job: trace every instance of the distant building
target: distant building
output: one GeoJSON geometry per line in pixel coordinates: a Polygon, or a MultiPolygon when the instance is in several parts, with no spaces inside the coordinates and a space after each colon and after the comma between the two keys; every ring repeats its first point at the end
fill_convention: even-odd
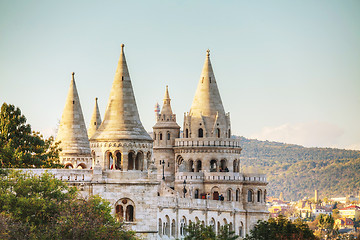
{"type": "Polygon", "coordinates": [[[340,229],[354,229],[354,221],[353,223],[352,219],[348,218],[340,218],[336,220],[335,221],[335,226],[339,227],[337,228],[340,229]]]}
{"type": "Polygon", "coordinates": [[[353,205],[346,207],[342,209],[339,209],[339,214],[343,217],[354,219],[354,218],[357,219],[360,217],[360,207],[353,205]]]}
{"type": "Polygon", "coordinates": [[[329,199],[335,202],[339,202],[344,204],[354,202],[359,200],[360,199],[354,196],[350,195],[345,197],[338,197],[329,199]]]}

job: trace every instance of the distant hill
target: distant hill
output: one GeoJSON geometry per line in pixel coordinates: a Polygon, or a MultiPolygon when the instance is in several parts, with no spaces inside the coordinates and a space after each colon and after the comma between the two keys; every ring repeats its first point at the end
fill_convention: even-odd
{"type": "Polygon", "coordinates": [[[343,196],[353,192],[356,193],[360,190],[360,151],[346,150],[330,148],[308,148],[297,145],[266,141],[261,141],[240,137],[242,149],[241,158],[242,169],[246,171],[259,172],[266,173],[269,182],[268,189],[268,195],[279,196],[282,191],[286,200],[297,200],[306,196],[313,197],[315,188],[320,191],[320,197],[343,196]]]}

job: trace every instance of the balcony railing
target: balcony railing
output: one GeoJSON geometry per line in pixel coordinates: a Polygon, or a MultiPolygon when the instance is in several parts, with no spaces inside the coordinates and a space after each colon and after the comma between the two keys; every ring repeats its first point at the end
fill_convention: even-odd
{"type": "Polygon", "coordinates": [[[189,147],[187,146],[194,147],[223,147],[240,148],[240,140],[238,139],[228,139],[208,138],[178,138],[180,139],[175,139],[175,147],[189,147]]]}

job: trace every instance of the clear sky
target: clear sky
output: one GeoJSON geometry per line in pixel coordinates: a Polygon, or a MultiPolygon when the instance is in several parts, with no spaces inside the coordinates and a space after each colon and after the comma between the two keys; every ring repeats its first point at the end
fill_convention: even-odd
{"type": "Polygon", "coordinates": [[[34,1],[0,0],[0,101],[19,106],[34,130],[39,130],[47,136],[53,133],[61,117],[71,77],[71,71],[76,72],[75,78],[86,123],[88,126],[94,105],[95,97],[99,97],[99,106],[103,118],[120,52],[120,43],[125,43],[125,52],[141,120],[149,132],[154,124],[154,104],[162,101],[166,84],[169,88],[173,110],[177,115],[178,123],[182,127],[183,113],[189,111],[205,58],[206,49],[210,48],[212,63],[225,110],[231,113],[232,129],[233,134],[254,138],[314,146],[360,149],[360,0],[353,0],[309,0],[205,1],[187,0],[117,1],[34,1]]]}

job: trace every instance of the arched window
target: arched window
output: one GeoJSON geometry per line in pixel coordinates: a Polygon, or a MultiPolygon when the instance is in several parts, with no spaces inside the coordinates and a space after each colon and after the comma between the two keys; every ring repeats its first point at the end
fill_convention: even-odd
{"type": "Polygon", "coordinates": [[[190,160],[189,163],[189,172],[194,172],[194,164],[193,160],[190,160]]]}
{"type": "Polygon", "coordinates": [[[215,221],[213,217],[210,221],[210,225],[213,231],[215,232],[215,221]]]}
{"type": "Polygon", "coordinates": [[[217,232],[218,236],[220,232],[220,225],[221,227],[219,220],[217,223],[217,232]]]}
{"type": "Polygon", "coordinates": [[[225,217],[223,220],[224,223],[222,224],[227,225],[227,221],[225,217]]]}
{"type": "Polygon", "coordinates": [[[223,159],[220,161],[220,167],[219,171],[222,172],[228,172],[229,171],[227,167],[226,161],[227,160],[223,159]]]}
{"type": "Polygon", "coordinates": [[[159,140],[162,140],[162,133],[159,133],[159,140]]]}
{"type": "Polygon", "coordinates": [[[233,162],[233,172],[238,172],[237,169],[237,162],[236,158],[233,162]]]}
{"type": "Polygon", "coordinates": [[[77,169],[86,169],[86,167],[85,163],[80,163],[77,167],[77,169]]]}
{"type": "Polygon", "coordinates": [[[244,223],[240,222],[239,231],[239,236],[242,237],[244,236],[243,229],[243,224],[244,223]]]}
{"type": "Polygon", "coordinates": [[[108,163],[108,167],[109,169],[113,169],[114,168],[114,164],[113,157],[111,152],[107,152],[106,154],[106,158],[108,163]]]}
{"type": "Polygon", "coordinates": [[[228,138],[231,138],[231,130],[229,128],[228,133],[228,138]]]}
{"type": "Polygon", "coordinates": [[[156,140],[156,133],[154,133],[154,140],[156,140]]]}
{"type": "Polygon", "coordinates": [[[176,229],[175,225],[175,221],[173,218],[171,225],[171,236],[174,237],[175,237],[175,229],[176,229]]]}
{"type": "Polygon", "coordinates": [[[220,196],[219,192],[219,188],[216,186],[211,189],[212,199],[215,200],[219,200],[219,194],[220,196]]]}
{"type": "Polygon", "coordinates": [[[170,219],[168,215],[166,215],[165,218],[166,219],[165,226],[165,236],[166,234],[169,238],[170,236],[170,219]]]}
{"type": "Polygon", "coordinates": [[[248,202],[253,202],[253,194],[252,190],[248,190],[248,202]]]}
{"type": "Polygon", "coordinates": [[[203,130],[204,129],[200,128],[198,130],[198,136],[199,138],[203,138],[203,130]]]}
{"type": "Polygon", "coordinates": [[[169,131],[167,134],[167,140],[170,140],[171,136],[169,131]]]}
{"type": "Polygon", "coordinates": [[[227,201],[231,201],[232,199],[232,195],[231,197],[232,193],[231,189],[228,189],[227,192],[227,201]]]}
{"type": "Polygon", "coordinates": [[[143,164],[144,156],[142,152],[140,151],[139,151],[136,156],[135,166],[135,170],[143,170],[143,164]]]}
{"type": "Polygon", "coordinates": [[[261,202],[261,190],[258,190],[257,193],[257,202],[261,202]]]}
{"type": "Polygon", "coordinates": [[[240,190],[238,188],[236,191],[236,201],[237,201],[241,200],[239,198],[240,194],[240,190]]]}
{"type": "Polygon", "coordinates": [[[217,131],[217,137],[220,138],[220,129],[218,127],[216,133],[217,131]]]}
{"type": "Polygon", "coordinates": [[[116,208],[116,217],[118,221],[122,221],[123,220],[129,222],[133,222],[135,218],[134,206],[135,206],[132,200],[126,198],[122,198],[124,199],[121,199],[115,204],[116,208]]]}
{"type": "Polygon", "coordinates": [[[183,217],[180,222],[180,235],[183,236],[186,234],[185,227],[186,229],[186,219],[183,215],[183,217]]]}
{"type": "Polygon", "coordinates": [[[121,165],[121,161],[122,159],[121,154],[122,153],[118,152],[114,155],[116,156],[116,161],[115,168],[118,169],[122,170],[121,165]]]}
{"type": "Polygon", "coordinates": [[[213,160],[210,161],[210,172],[216,172],[217,170],[217,161],[213,159],[213,160]]]}
{"type": "Polygon", "coordinates": [[[124,213],[123,206],[121,205],[117,205],[116,208],[116,215],[117,221],[123,221],[124,219],[124,213]]]}
{"type": "Polygon", "coordinates": [[[185,134],[185,138],[188,138],[189,136],[189,131],[190,130],[186,129],[185,134]]]}
{"type": "Polygon", "coordinates": [[[199,190],[197,188],[195,191],[195,199],[198,199],[199,197],[199,190]]]}
{"type": "Polygon", "coordinates": [[[134,207],[132,205],[128,205],[126,208],[126,216],[125,220],[129,222],[133,222],[134,220],[134,207]]]}
{"type": "Polygon", "coordinates": [[[128,170],[134,170],[135,164],[135,153],[131,151],[131,152],[128,153],[128,170]]]}
{"type": "Polygon", "coordinates": [[[202,170],[202,164],[201,160],[197,160],[196,165],[196,171],[198,172],[202,170]]]}
{"type": "Polygon", "coordinates": [[[71,163],[67,163],[65,166],[65,168],[72,169],[74,168],[72,164],[71,163]]]}

